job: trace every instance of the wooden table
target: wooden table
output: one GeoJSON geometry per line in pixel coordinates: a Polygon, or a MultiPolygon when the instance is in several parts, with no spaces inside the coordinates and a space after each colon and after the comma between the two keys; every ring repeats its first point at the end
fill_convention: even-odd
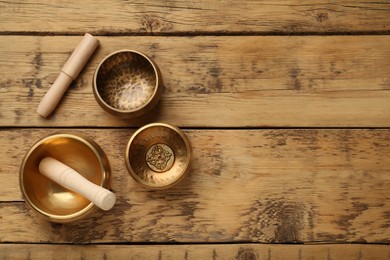
{"type": "Polygon", "coordinates": [[[160,0],[140,1],[65,1],[28,0],[24,1],[0,1],[0,243],[0,258],[11,259],[42,258],[137,259],[390,259],[390,1],[242,1],[164,1],[160,0]],[[117,205],[109,212],[98,211],[81,222],[72,224],[52,224],[40,218],[26,205],[19,189],[19,167],[26,152],[38,139],[58,131],[79,131],[93,138],[108,155],[113,172],[112,189],[118,196],[117,205]],[[140,120],[122,120],[108,114],[99,107],[92,94],[92,76],[97,65],[108,53],[125,48],[141,51],[153,58],[161,69],[165,85],[161,101],[153,111],[140,120]],[[181,127],[192,142],[194,158],[190,174],[180,186],[164,191],[149,191],[139,186],[128,174],[123,157],[126,142],[137,128],[151,122],[165,122],[181,127]],[[49,119],[42,118],[35,111],[41,99],[56,78],[61,68],[85,32],[95,35],[102,43],[49,119]]]}

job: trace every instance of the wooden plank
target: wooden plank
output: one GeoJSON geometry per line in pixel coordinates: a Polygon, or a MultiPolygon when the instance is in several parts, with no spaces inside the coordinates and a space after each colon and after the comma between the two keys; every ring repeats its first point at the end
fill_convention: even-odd
{"type": "Polygon", "coordinates": [[[390,8],[388,1],[367,0],[363,2],[355,0],[331,1],[316,0],[302,3],[293,0],[277,1],[252,1],[248,0],[239,2],[231,0],[215,1],[189,1],[177,0],[171,1],[153,0],[145,2],[133,1],[121,1],[117,0],[98,2],[92,0],[80,1],[75,0],[58,3],[49,3],[44,0],[31,0],[27,1],[0,1],[0,30],[7,33],[11,32],[26,33],[34,32],[43,33],[77,34],[87,31],[97,34],[118,34],[125,33],[132,34],[147,33],[160,34],[189,33],[193,34],[206,33],[250,33],[279,32],[283,33],[300,32],[343,32],[386,31],[390,30],[390,8]]]}
{"type": "Polygon", "coordinates": [[[319,242],[390,243],[390,193],[390,170],[390,130],[185,130],[193,146],[194,159],[190,174],[180,186],[164,191],[147,191],[132,180],[125,167],[123,156],[126,144],[134,130],[126,129],[91,129],[79,130],[95,139],[108,155],[113,173],[112,188],[118,197],[118,202],[110,212],[98,211],[92,216],[78,223],[63,225],[51,224],[43,220],[23,203],[18,188],[18,172],[22,157],[35,141],[59,129],[8,129],[0,132],[0,145],[9,149],[2,149],[0,155],[0,175],[4,181],[0,182],[0,242],[56,243],[123,242],[226,242],[233,241],[292,243],[303,242],[308,243],[319,242]]]}
{"type": "Polygon", "coordinates": [[[288,259],[295,260],[335,259],[356,260],[381,260],[390,258],[390,245],[368,245],[346,244],[339,245],[335,244],[331,245],[280,245],[258,244],[204,245],[42,245],[20,244],[0,244],[0,256],[4,259],[90,259],[165,259],[181,259],[185,260],[198,259],[225,259],[248,260],[267,260],[288,259]]]}
{"type": "Polygon", "coordinates": [[[390,36],[274,37],[257,36],[239,37],[100,37],[101,47],[67,93],[52,117],[47,120],[40,117],[35,111],[41,99],[55,79],[80,37],[2,36],[0,40],[0,126],[136,126],[155,121],[165,121],[183,127],[296,127],[390,127],[390,95],[390,36]],[[165,87],[161,102],[153,112],[139,120],[122,120],[108,114],[99,107],[92,94],[92,77],[99,61],[109,53],[122,48],[137,49],[154,58],[162,71],[165,87]]]}

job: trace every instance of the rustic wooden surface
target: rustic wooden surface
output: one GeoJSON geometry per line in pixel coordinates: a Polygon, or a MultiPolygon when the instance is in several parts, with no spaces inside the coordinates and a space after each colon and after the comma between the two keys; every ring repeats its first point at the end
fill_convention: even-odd
{"type": "Polygon", "coordinates": [[[146,246],[138,245],[129,247],[125,245],[16,245],[12,247],[0,244],[0,251],[5,253],[4,255],[13,259],[41,259],[45,258],[68,259],[179,259],[177,260],[220,259],[252,260],[256,259],[265,260],[287,259],[296,260],[327,259],[337,259],[341,257],[346,260],[354,259],[369,260],[379,260],[388,259],[390,252],[390,245],[358,245],[354,244],[348,245],[277,245],[251,244],[237,244],[229,246],[221,245],[166,245],[146,246]]]}
{"type": "Polygon", "coordinates": [[[329,1],[313,0],[304,2],[291,0],[275,1],[236,1],[232,0],[212,1],[205,0],[199,1],[191,1],[175,0],[167,2],[159,0],[151,0],[146,3],[139,1],[126,1],[116,0],[96,2],[95,0],[50,2],[43,0],[34,0],[22,1],[0,1],[0,8],[2,15],[0,22],[0,31],[10,34],[48,33],[53,34],[79,34],[83,30],[96,34],[170,34],[185,33],[190,34],[211,33],[225,33],[249,34],[265,32],[272,33],[308,32],[313,33],[344,32],[389,32],[390,28],[389,20],[390,8],[388,1],[369,0],[361,1],[350,0],[338,1],[329,1]]]}
{"type": "Polygon", "coordinates": [[[42,220],[25,207],[18,188],[18,170],[20,159],[35,140],[52,133],[54,129],[38,130],[6,130],[0,141],[10,149],[6,153],[13,154],[15,158],[0,157],[0,165],[6,165],[3,178],[9,181],[1,185],[0,200],[13,202],[0,208],[1,223],[0,230],[4,241],[27,242],[85,243],[94,242],[178,242],[187,243],[248,241],[246,242],[278,243],[343,242],[388,243],[390,196],[388,189],[390,178],[388,171],[390,146],[385,145],[390,139],[390,131],[384,130],[185,130],[193,146],[194,160],[190,176],[178,187],[165,191],[147,192],[133,181],[127,172],[123,159],[127,139],[131,136],[134,130],[84,130],[107,151],[113,172],[112,189],[119,198],[114,210],[107,212],[98,212],[91,218],[76,224],[52,225],[42,220]],[[20,230],[19,222],[24,223],[29,229],[20,230]],[[370,195],[361,193],[370,190],[370,195]]]}
{"type": "Polygon", "coordinates": [[[36,108],[80,38],[76,37],[4,36],[0,40],[0,66],[3,76],[0,80],[1,101],[0,106],[1,126],[108,126],[140,126],[148,122],[165,121],[183,127],[359,127],[389,127],[390,95],[390,36],[336,36],[332,37],[306,36],[287,37],[281,36],[207,37],[99,37],[101,46],[79,78],[66,94],[55,113],[49,120],[41,118],[36,112],[36,108]],[[163,97],[158,107],[147,117],[140,120],[121,120],[103,112],[91,94],[93,73],[100,61],[109,53],[122,48],[131,48],[145,52],[154,58],[162,72],[165,86],[163,97]]]}
{"type": "Polygon", "coordinates": [[[64,1],[52,2],[37,0],[33,1],[0,1],[0,161],[0,258],[10,259],[72,258],[183,259],[390,259],[390,1],[384,1],[238,1],[118,1],[64,1]],[[32,144],[44,136],[59,131],[64,132],[75,131],[82,132],[97,141],[108,155],[113,171],[112,188],[118,197],[118,204],[109,212],[98,211],[83,221],[71,224],[52,224],[41,219],[26,205],[19,189],[19,168],[23,157],[32,144]],[[162,100],[153,112],[141,119],[123,121],[104,112],[93,99],[91,80],[96,66],[105,55],[123,48],[143,51],[155,60],[162,72],[165,86],[162,100]],[[126,142],[137,127],[156,121],[162,121],[182,127],[193,145],[194,159],[190,174],[180,186],[165,191],[148,191],[136,184],[127,173],[123,159],[126,142]],[[85,31],[95,34],[102,43],[78,78],[72,85],[51,118],[41,119],[34,110],[85,31]]]}

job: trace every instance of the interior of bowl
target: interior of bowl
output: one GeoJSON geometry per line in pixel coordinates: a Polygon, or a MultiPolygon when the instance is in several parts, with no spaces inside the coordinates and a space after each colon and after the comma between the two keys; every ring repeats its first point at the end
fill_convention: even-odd
{"type": "Polygon", "coordinates": [[[137,133],[133,138],[128,148],[128,165],[134,177],[142,184],[148,187],[155,188],[161,188],[169,186],[179,180],[186,171],[188,167],[190,156],[185,140],[183,138],[178,132],[171,128],[160,125],[156,125],[154,126],[148,127],[137,133]]]}
{"type": "Polygon", "coordinates": [[[121,111],[134,111],[139,109],[146,105],[152,98],[156,90],[157,74],[151,62],[144,56],[139,53],[130,51],[121,51],[110,56],[104,60],[98,69],[96,77],[96,87],[98,94],[104,103],[111,108],[121,111]]]}
{"type": "Polygon", "coordinates": [[[45,157],[50,156],[58,160],[74,169],[90,181],[101,186],[104,182],[105,174],[98,157],[94,150],[81,138],[64,135],[54,135],[39,142],[33,147],[27,155],[21,170],[21,179],[22,191],[26,199],[31,205],[35,209],[44,215],[52,219],[71,217],[72,214],[77,214],[92,207],[92,203],[82,196],[61,186],[39,173],[39,163],[45,157]]]}

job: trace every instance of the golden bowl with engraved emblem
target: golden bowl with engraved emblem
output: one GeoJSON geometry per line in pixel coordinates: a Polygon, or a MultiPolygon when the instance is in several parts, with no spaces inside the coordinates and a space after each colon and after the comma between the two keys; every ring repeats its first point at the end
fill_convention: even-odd
{"type": "Polygon", "coordinates": [[[184,133],[178,128],[168,124],[162,123],[152,123],[137,130],[130,139],[126,148],[125,157],[127,169],[131,175],[138,183],[147,188],[154,189],[163,189],[172,187],[181,182],[189,171],[192,154],[190,143],[184,133]]]}

